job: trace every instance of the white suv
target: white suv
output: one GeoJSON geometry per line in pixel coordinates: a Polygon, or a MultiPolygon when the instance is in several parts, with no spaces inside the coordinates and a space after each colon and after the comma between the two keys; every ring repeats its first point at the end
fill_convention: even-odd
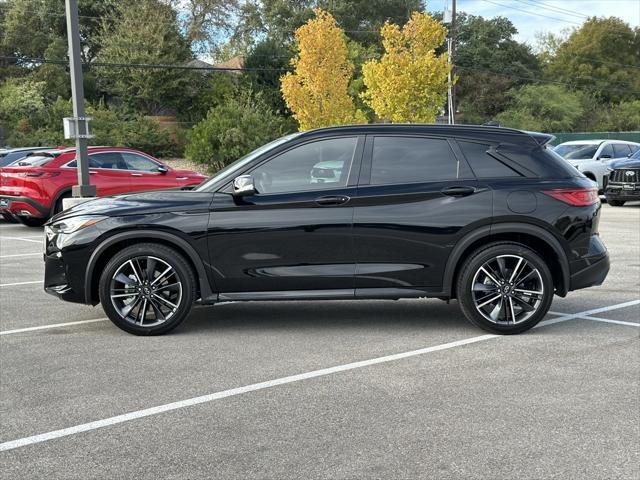
{"type": "Polygon", "coordinates": [[[554,147],[554,151],[563,157],[571,164],[589,178],[597,182],[599,190],[604,190],[609,172],[609,164],[614,160],[620,159],[628,157],[640,149],[640,144],[621,140],[579,140],[566,142],[554,147]]]}

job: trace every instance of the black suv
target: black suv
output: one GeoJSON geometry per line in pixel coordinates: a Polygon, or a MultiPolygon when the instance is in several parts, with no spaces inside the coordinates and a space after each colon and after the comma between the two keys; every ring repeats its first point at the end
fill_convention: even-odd
{"type": "Polygon", "coordinates": [[[622,206],[628,201],[640,201],[640,149],[634,155],[627,159],[614,162],[611,166],[612,171],[609,176],[605,192],[607,203],[613,206],[622,206]]]}
{"type": "Polygon", "coordinates": [[[494,127],[427,125],[368,125],[326,128],[283,137],[246,155],[191,191],[161,191],[92,200],[55,216],[46,226],[45,290],[65,300],[102,306],[111,320],[122,329],[135,334],[162,334],[176,327],[189,313],[193,303],[210,304],[227,301],[278,300],[388,299],[434,297],[447,300],[457,298],[464,315],[479,327],[501,334],[519,333],[533,327],[547,312],[554,295],[602,283],[609,269],[608,254],[598,235],[600,205],[595,184],[545,146],[553,136],[494,127]]]}

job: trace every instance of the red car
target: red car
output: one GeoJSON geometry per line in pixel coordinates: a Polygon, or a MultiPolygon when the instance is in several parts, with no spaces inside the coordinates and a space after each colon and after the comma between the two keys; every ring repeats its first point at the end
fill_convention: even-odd
{"type": "MultiPolygon", "coordinates": [[[[62,210],[62,198],[71,196],[71,187],[77,184],[77,172],[74,148],[37,152],[9,166],[0,169],[0,214],[15,217],[27,226],[39,226],[52,216],[62,210]]],[[[107,196],[137,191],[165,189],[198,185],[208,177],[193,171],[173,169],[151,156],[142,152],[125,148],[89,147],[89,165],[91,183],[97,186],[97,196],[107,196]]]]}

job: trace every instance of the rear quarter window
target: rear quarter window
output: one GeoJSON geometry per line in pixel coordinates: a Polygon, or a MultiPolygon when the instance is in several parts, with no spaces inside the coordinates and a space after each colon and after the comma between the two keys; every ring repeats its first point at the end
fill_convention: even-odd
{"type": "Polygon", "coordinates": [[[521,177],[522,175],[507,165],[488,153],[490,146],[491,145],[473,142],[457,141],[472,170],[478,178],[498,178],[521,177]]]}

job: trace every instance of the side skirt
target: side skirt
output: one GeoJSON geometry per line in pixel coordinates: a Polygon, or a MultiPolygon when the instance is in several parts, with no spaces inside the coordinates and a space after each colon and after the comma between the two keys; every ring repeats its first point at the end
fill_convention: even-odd
{"type": "Polygon", "coordinates": [[[275,301],[298,300],[331,300],[384,299],[419,298],[445,298],[444,292],[437,288],[424,287],[419,289],[399,288],[371,288],[316,290],[270,291],[258,292],[224,292],[202,299],[199,303],[207,305],[219,302],[238,301],[275,301]]]}

